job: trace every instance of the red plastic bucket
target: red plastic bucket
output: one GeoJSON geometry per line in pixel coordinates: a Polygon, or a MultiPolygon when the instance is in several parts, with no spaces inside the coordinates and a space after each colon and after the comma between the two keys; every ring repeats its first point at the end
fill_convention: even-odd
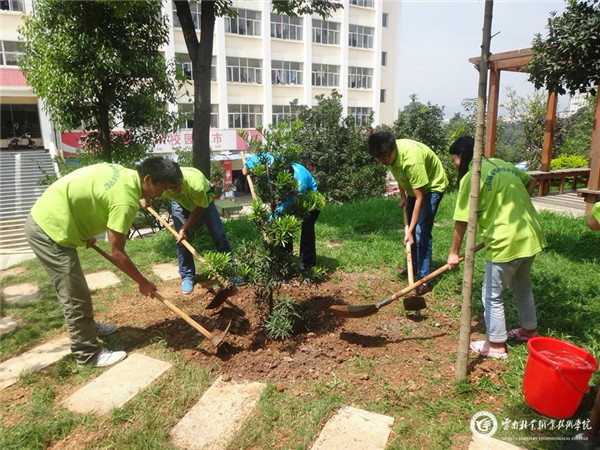
{"type": "Polygon", "coordinates": [[[577,409],[583,396],[589,389],[588,383],[592,375],[598,368],[598,362],[592,355],[583,349],[572,344],[554,338],[544,337],[534,337],[527,342],[529,353],[524,373],[523,388],[525,399],[528,405],[540,413],[550,417],[559,418],[567,418],[572,416],[577,409]]]}

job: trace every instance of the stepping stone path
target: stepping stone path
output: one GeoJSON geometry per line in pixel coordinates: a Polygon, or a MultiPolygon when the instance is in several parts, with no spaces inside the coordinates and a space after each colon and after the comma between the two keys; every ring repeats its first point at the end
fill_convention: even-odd
{"type": "Polygon", "coordinates": [[[107,413],[112,409],[123,405],[163,373],[170,368],[172,364],[137,353],[129,354],[124,361],[114,366],[67,398],[63,405],[69,410],[76,413],[92,413],[103,414],[107,413]]]}
{"type": "Polygon", "coordinates": [[[484,437],[473,435],[468,450],[487,450],[491,449],[498,450],[521,450],[522,448],[506,442],[490,437],[484,437]]]}
{"type": "Polygon", "coordinates": [[[155,274],[160,277],[161,280],[166,281],[174,280],[180,278],[178,266],[176,264],[165,263],[161,264],[156,264],[152,266],[152,269],[155,274]]]}
{"type": "Polygon", "coordinates": [[[5,361],[0,366],[0,389],[3,389],[17,382],[20,375],[24,373],[36,371],[51,365],[70,353],[70,346],[68,336],[58,336],[35,348],[18,356],[5,361]]]}
{"type": "Polygon", "coordinates": [[[91,291],[108,287],[120,284],[121,280],[111,271],[106,270],[85,275],[86,281],[90,290],[91,291]]]}
{"type": "Polygon", "coordinates": [[[0,318],[0,335],[2,335],[8,333],[16,328],[20,325],[20,321],[14,317],[8,316],[0,318]]]}
{"type": "Polygon", "coordinates": [[[9,304],[28,302],[35,300],[39,295],[39,286],[35,283],[21,283],[16,285],[7,286],[2,289],[2,297],[5,302],[9,304]]]}
{"type": "Polygon", "coordinates": [[[349,450],[370,450],[385,449],[388,438],[394,421],[393,417],[383,415],[351,407],[343,407],[326,423],[319,437],[310,450],[336,450],[340,449],[349,450]]]}
{"type": "Polygon", "coordinates": [[[187,449],[208,449],[215,450],[226,449],[229,443],[244,421],[252,412],[262,392],[266,386],[264,383],[253,382],[241,383],[224,383],[220,376],[200,399],[170,432],[171,437],[177,446],[187,449]]]}

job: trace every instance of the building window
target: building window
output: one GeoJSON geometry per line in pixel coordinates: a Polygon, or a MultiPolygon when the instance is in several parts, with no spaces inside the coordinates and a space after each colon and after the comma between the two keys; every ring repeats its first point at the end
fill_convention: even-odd
{"type": "Polygon", "coordinates": [[[348,82],[348,87],[352,88],[365,89],[371,89],[372,87],[373,69],[360,67],[349,67],[348,82]]]}
{"type": "Polygon", "coordinates": [[[23,55],[22,47],[23,43],[14,41],[0,41],[0,65],[16,66],[18,62],[18,58],[23,55]]]}
{"type": "Polygon", "coordinates": [[[238,16],[236,17],[225,17],[225,31],[228,33],[255,36],[260,36],[260,12],[251,10],[232,8],[232,10],[237,12],[238,16]]]}
{"type": "Polygon", "coordinates": [[[24,1],[22,0],[4,0],[0,1],[0,10],[17,11],[25,12],[24,5],[24,1]]]}
{"type": "Polygon", "coordinates": [[[324,44],[339,45],[340,41],[340,23],[314,19],[312,21],[312,42],[317,43],[324,44]]]}
{"type": "Polygon", "coordinates": [[[281,39],[298,40],[302,40],[302,19],[298,17],[292,17],[285,15],[271,13],[271,37],[281,39]]]}
{"type": "Polygon", "coordinates": [[[381,103],[385,103],[386,101],[386,91],[385,89],[381,89],[380,92],[380,101],[381,103]]]}
{"type": "Polygon", "coordinates": [[[387,13],[382,13],[382,26],[384,27],[388,27],[389,14],[387,13]]]}
{"type": "Polygon", "coordinates": [[[228,128],[255,128],[262,125],[262,119],[263,109],[262,105],[236,105],[228,104],[228,128]]]}
{"type": "Polygon", "coordinates": [[[291,105],[272,105],[272,123],[275,124],[280,121],[285,120],[289,120],[297,117],[292,113],[292,109],[291,105]]]}
{"type": "Polygon", "coordinates": [[[340,67],[334,65],[316,64],[312,64],[312,85],[314,86],[339,87],[339,77],[340,67]]]}
{"type": "Polygon", "coordinates": [[[348,2],[352,5],[364,7],[374,8],[374,0],[351,0],[348,2]]]}
{"type": "MultiPolygon", "coordinates": [[[[193,80],[193,74],[192,63],[190,58],[188,54],[180,53],[175,54],[176,63],[181,70],[183,74],[187,80],[193,80]]],[[[216,81],[216,56],[212,56],[211,63],[211,81],[216,81]]]]}
{"type": "Polygon", "coordinates": [[[372,108],[368,107],[348,107],[348,115],[354,118],[356,124],[359,125],[369,126],[372,121],[371,114],[372,116],[372,108]]]}
{"type": "MultiPolygon", "coordinates": [[[[181,121],[180,125],[182,128],[193,129],[194,112],[194,108],[193,104],[179,104],[178,107],[179,117],[181,121]]],[[[219,114],[218,116],[219,104],[211,104],[211,117],[210,126],[214,128],[219,128],[219,114]]]]}
{"type": "Polygon", "coordinates": [[[387,52],[383,51],[381,55],[381,64],[382,66],[386,66],[387,64],[387,52]]]}
{"type": "Polygon", "coordinates": [[[261,60],[248,58],[226,57],[227,82],[252,83],[262,83],[262,75],[261,60]]]}
{"type": "MultiPolygon", "coordinates": [[[[200,24],[201,6],[200,2],[196,3],[197,2],[189,2],[190,9],[195,29],[200,30],[200,24]]],[[[181,24],[178,17],[176,7],[174,2],[172,2],[173,20],[173,28],[181,28],[181,24]]]]}
{"type": "Polygon", "coordinates": [[[374,30],[375,28],[349,24],[349,40],[348,44],[352,47],[363,48],[373,48],[374,30]]]}
{"type": "Polygon", "coordinates": [[[271,82],[274,86],[276,84],[291,85],[301,85],[303,82],[303,64],[299,62],[285,61],[272,61],[271,78],[271,82]]]}

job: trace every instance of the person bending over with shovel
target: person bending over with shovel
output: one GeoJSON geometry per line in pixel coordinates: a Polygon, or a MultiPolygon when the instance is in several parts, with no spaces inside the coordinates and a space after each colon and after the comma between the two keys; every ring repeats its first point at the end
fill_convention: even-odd
{"type": "Polygon", "coordinates": [[[35,203],[25,223],[25,233],[29,244],[53,282],[69,333],[71,350],[78,365],[107,366],[119,361],[127,355],[124,351],[113,351],[103,348],[96,338],[116,332],[117,326],[112,324],[102,324],[94,320],[91,295],[79,261],[77,247],[89,247],[95,244],[95,235],[108,231],[110,254],[119,268],[138,283],[140,293],[152,298],[157,289],[137,268],[125,251],[128,232],[133,223],[140,206],[140,199],[150,200],[161,195],[165,189],[172,189],[181,184],[182,174],[178,166],[166,159],[155,157],[144,160],[134,171],[116,164],[102,163],[80,168],[54,182],[35,203]]]}
{"type": "MultiPolygon", "coordinates": [[[[182,244],[183,240],[189,240],[201,225],[205,224],[218,252],[232,254],[232,250],[227,238],[220,216],[213,200],[213,195],[210,191],[210,183],[201,171],[192,167],[182,167],[183,183],[174,190],[167,190],[163,193],[162,197],[171,199],[171,213],[175,229],[179,234],[177,241],[177,256],[180,276],[182,280],[181,291],[186,294],[192,293],[194,286],[196,274],[194,255],[182,244]]],[[[232,279],[233,284],[242,284],[240,279],[232,279]]]]}
{"type": "MultiPolygon", "coordinates": [[[[437,155],[427,146],[417,141],[406,139],[400,139],[396,140],[393,134],[388,132],[376,132],[369,137],[368,148],[369,154],[389,169],[398,183],[400,192],[400,199],[399,206],[405,209],[409,223],[407,232],[404,238],[404,246],[410,242],[414,272],[419,280],[431,273],[432,249],[432,231],[435,217],[449,180],[437,155]]],[[[431,287],[425,283],[415,289],[416,295],[423,295],[431,291],[431,287]]],[[[399,271],[402,276],[408,274],[408,267],[399,271]]]]}
{"type": "MultiPolygon", "coordinates": [[[[482,355],[497,358],[507,358],[505,343],[508,338],[526,341],[538,335],[536,313],[532,289],[530,272],[535,257],[547,244],[539,219],[530,197],[538,183],[529,174],[500,159],[484,157],[482,161],[478,209],[478,222],[486,249],[486,266],[482,289],[482,296],[487,339],[471,342],[470,349],[482,355]],[[521,326],[507,332],[502,294],[505,287],[510,287],[516,300],[521,326]]],[[[453,242],[447,259],[448,267],[455,268],[458,264],[458,255],[468,223],[474,141],[469,135],[457,139],[451,146],[449,151],[457,168],[460,182],[454,217],[455,222],[453,242]]]]}

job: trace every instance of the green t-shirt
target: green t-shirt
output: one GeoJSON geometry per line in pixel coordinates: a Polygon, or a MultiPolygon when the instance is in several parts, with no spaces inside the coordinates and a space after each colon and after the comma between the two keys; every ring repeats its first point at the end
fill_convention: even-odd
{"type": "MultiPolygon", "coordinates": [[[[493,262],[508,262],[518,258],[529,257],[534,255],[541,251],[547,244],[539,219],[525,186],[532,178],[525,172],[517,169],[511,164],[499,159],[491,159],[483,158],[482,163],[478,210],[478,222],[486,247],[486,259],[493,262]]],[[[468,222],[472,170],[469,170],[460,182],[459,190],[454,215],[454,220],[468,222]]]]}
{"type": "Polygon", "coordinates": [[[182,191],[177,194],[167,191],[163,192],[162,197],[173,199],[186,209],[191,212],[198,206],[207,208],[210,203],[213,199],[213,195],[209,193],[211,186],[209,181],[201,171],[192,167],[182,167],[183,181],[182,191]]]}
{"type": "Polygon", "coordinates": [[[593,207],[591,212],[595,219],[600,223],[600,202],[597,202],[593,207]]]}
{"type": "Polygon", "coordinates": [[[443,193],[448,185],[448,179],[441,162],[437,155],[427,146],[417,141],[406,139],[400,139],[396,141],[398,151],[397,156],[390,166],[386,167],[391,171],[399,186],[403,188],[407,195],[414,196],[414,188],[422,188],[425,194],[432,192],[443,193]]]}
{"type": "Polygon", "coordinates": [[[51,185],[36,202],[31,210],[32,217],[44,232],[59,245],[72,248],[86,245],[87,240],[109,229],[127,235],[140,207],[139,201],[142,196],[141,180],[137,172],[115,164],[103,163],[78,169],[61,178],[51,185]]]}

